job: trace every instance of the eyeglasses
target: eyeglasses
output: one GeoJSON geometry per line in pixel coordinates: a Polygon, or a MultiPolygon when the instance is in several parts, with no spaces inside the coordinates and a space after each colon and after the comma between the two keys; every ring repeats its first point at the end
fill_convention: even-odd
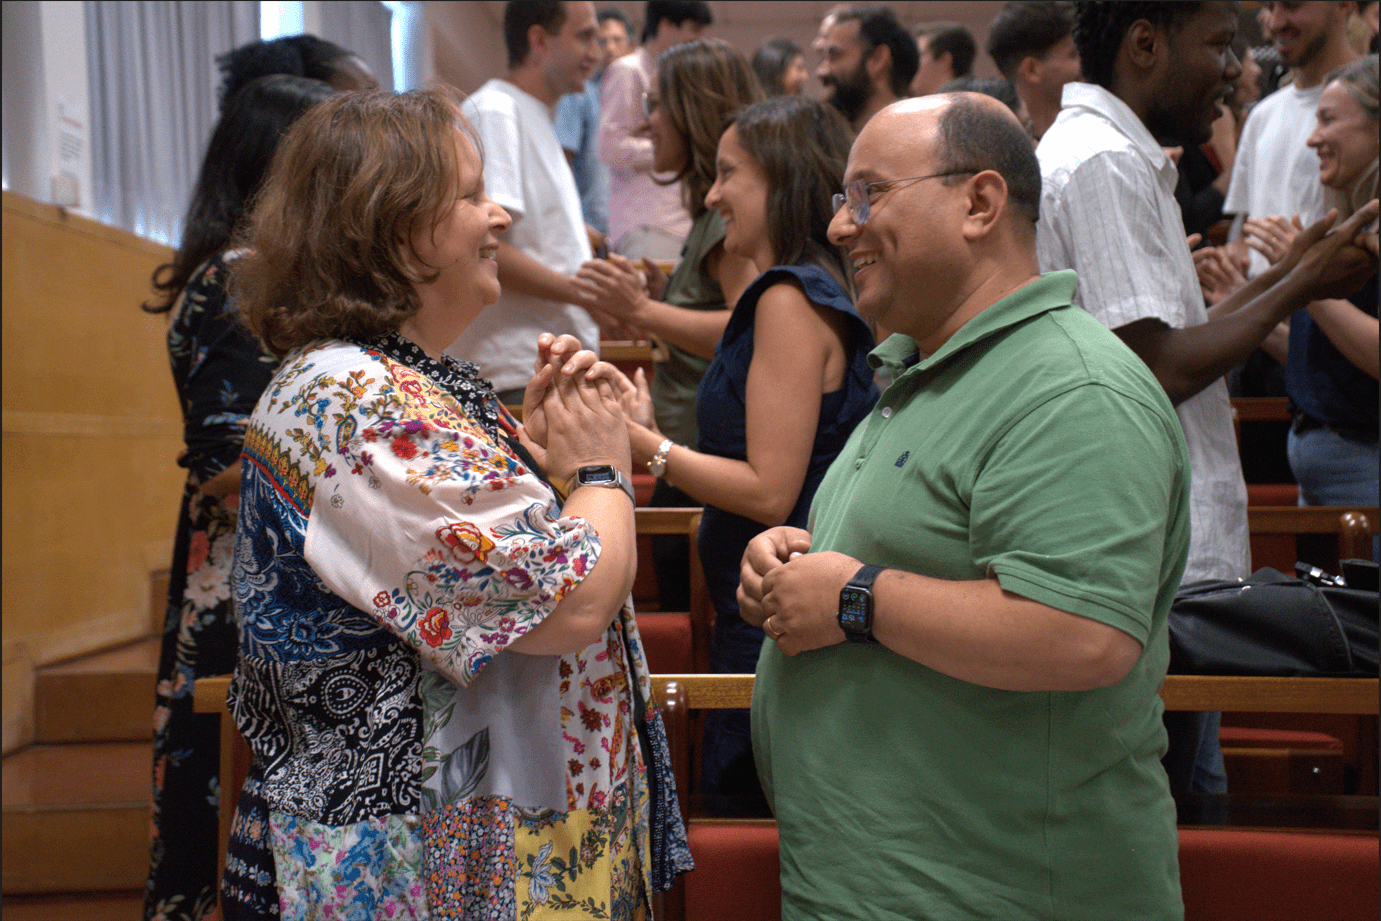
{"type": "Polygon", "coordinates": [[[870,217],[870,190],[878,186],[889,186],[904,182],[913,182],[956,175],[977,173],[972,169],[959,169],[921,176],[868,182],[859,179],[849,183],[842,194],[832,195],[832,208],[836,212],[847,204],[850,217],[855,226],[862,227],[870,217]]]}
{"type": "Polygon", "coordinates": [[[641,97],[642,107],[644,116],[650,118],[651,114],[659,105],[660,101],[658,95],[644,92],[641,97]]]}

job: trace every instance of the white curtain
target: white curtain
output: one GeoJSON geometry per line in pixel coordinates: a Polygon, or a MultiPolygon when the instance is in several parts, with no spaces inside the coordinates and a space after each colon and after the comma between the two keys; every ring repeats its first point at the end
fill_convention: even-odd
{"type": "MultiPolygon", "coordinates": [[[[85,0],[91,111],[93,212],[98,219],[174,246],[181,240],[182,222],[206,145],[217,118],[217,91],[221,80],[215,57],[260,37],[260,3],[254,0],[104,2],[85,0]]],[[[354,51],[370,66],[384,89],[393,88],[391,11],[375,0],[320,3],[320,37],[354,51]]]]}
{"type": "Polygon", "coordinates": [[[216,92],[220,80],[215,58],[232,48],[259,39],[259,3],[254,0],[211,0],[207,2],[87,2],[85,16],[90,89],[93,180],[92,209],[100,220],[175,246],[180,241],[182,221],[201,160],[217,115],[216,92]]]}
{"type": "Polygon", "coordinates": [[[321,27],[319,37],[353,51],[370,67],[382,89],[392,91],[395,87],[393,68],[391,29],[392,12],[382,3],[374,0],[348,0],[348,2],[323,2],[319,4],[321,27]]]}

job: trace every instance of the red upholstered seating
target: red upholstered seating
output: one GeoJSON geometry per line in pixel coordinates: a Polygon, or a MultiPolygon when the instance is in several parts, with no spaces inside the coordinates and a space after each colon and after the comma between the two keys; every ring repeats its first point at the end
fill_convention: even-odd
{"type": "Polygon", "coordinates": [[[1297,504],[1299,492],[1297,483],[1247,483],[1248,506],[1291,506],[1297,504]]]}
{"type": "MultiPolygon", "coordinates": [[[[1302,921],[1309,918],[1336,921],[1374,921],[1378,912],[1378,838],[1373,835],[1184,828],[1179,831],[1181,879],[1187,921],[1302,921]]],[[[776,921],[780,916],[780,888],[777,832],[773,823],[747,821],[699,822],[690,825],[690,844],[698,869],[685,877],[685,921],[776,921]]]]}
{"type": "Polygon", "coordinates": [[[717,921],[722,918],[737,921],[778,921],[781,911],[781,894],[779,876],[778,835],[775,823],[768,820],[720,821],[692,822],[688,829],[690,846],[697,869],[684,877],[686,921],[717,921]]]}
{"type": "Polygon", "coordinates": [[[693,655],[693,637],[690,617],[687,613],[664,612],[640,612],[636,613],[639,633],[642,639],[650,671],[656,674],[684,674],[696,671],[693,655]]]}
{"type": "Polygon", "coordinates": [[[1220,740],[1222,745],[1241,748],[1319,749],[1342,752],[1344,748],[1343,741],[1327,733],[1298,730],[1225,726],[1220,729],[1220,740]]]}
{"type": "Polygon", "coordinates": [[[1187,921],[1300,921],[1305,918],[1332,921],[1376,921],[1378,908],[1378,838],[1374,835],[1357,835],[1245,830],[1180,829],[1180,866],[1187,921]]]}

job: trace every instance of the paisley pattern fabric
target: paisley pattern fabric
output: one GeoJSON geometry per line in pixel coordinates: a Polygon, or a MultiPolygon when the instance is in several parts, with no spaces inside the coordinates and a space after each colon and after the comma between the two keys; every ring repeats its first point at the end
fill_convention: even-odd
{"type": "Polygon", "coordinates": [[[219,729],[215,715],[193,713],[193,695],[197,679],[231,672],[235,665],[236,641],[229,586],[236,531],[238,494],[212,497],[201,493],[200,486],[230,466],[239,456],[249,414],[272,377],[276,363],[241,326],[225,289],[226,273],[235,253],[213,256],[192,275],[172,313],[167,338],[172,373],[183,415],[185,451],[178,461],[187,471],[175,537],[154,704],[150,867],[146,887],[144,917],[153,921],[194,921],[215,916],[219,786],[219,729]]]}
{"type": "MultiPolygon", "coordinates": [[[[330,341],[288,357],[255,411],[245,442],[241,521],[232,586],[242,645],[230,696],[232,714],[250,746],[273,832],[271,854],[258,842],[259,859],[275,876],[285,917],[336,916],[317,905],[343,905],[342,885],[381,918],[417,911],[455,918],[637,917],[646,912],[650,894],[649,783],[635,724],[634,681],[643,700],[651,697],[646,665],[631,607],[625,606],[601,640],[572,655],[531,657],[505,648],[541,622],[597,563],[599,538],[584,520],[562,517],[556,496],[506,442],[474,419],[450,390],[410,364],[428,365],[396,349],[330,341]],[[345,861],[366,863],[345,882],[340,867],[345,861]]],[[[249,841],[238,839],[232,852],[248,866],[249,841]]],[[[516,425],[495,402],[500,432],[516,425]]]]}

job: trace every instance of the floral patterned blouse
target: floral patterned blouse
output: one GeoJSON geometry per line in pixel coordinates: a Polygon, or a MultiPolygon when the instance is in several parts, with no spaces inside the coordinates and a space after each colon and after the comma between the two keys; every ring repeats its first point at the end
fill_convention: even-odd
{"type": "Polygon", "coordinates": [[[231,711],[255,755],[251,778],[267,805],[267,835],[283,918],[643,918],[649,913],[649,785],[634,719],[636,699],[650,700],[650,683],[632,609],[626,605],[600,641],[574,654],[542,657],[504,650],[545,618],[596,564],[599,538],[584,520],[561,517],[554,493],[507,445],[481,428],[433,379],[372,348],[329,341],[287,358],[256,409],[246,438],[233,592],[241,634],[240,661],[230,692],[231,711]]]}

